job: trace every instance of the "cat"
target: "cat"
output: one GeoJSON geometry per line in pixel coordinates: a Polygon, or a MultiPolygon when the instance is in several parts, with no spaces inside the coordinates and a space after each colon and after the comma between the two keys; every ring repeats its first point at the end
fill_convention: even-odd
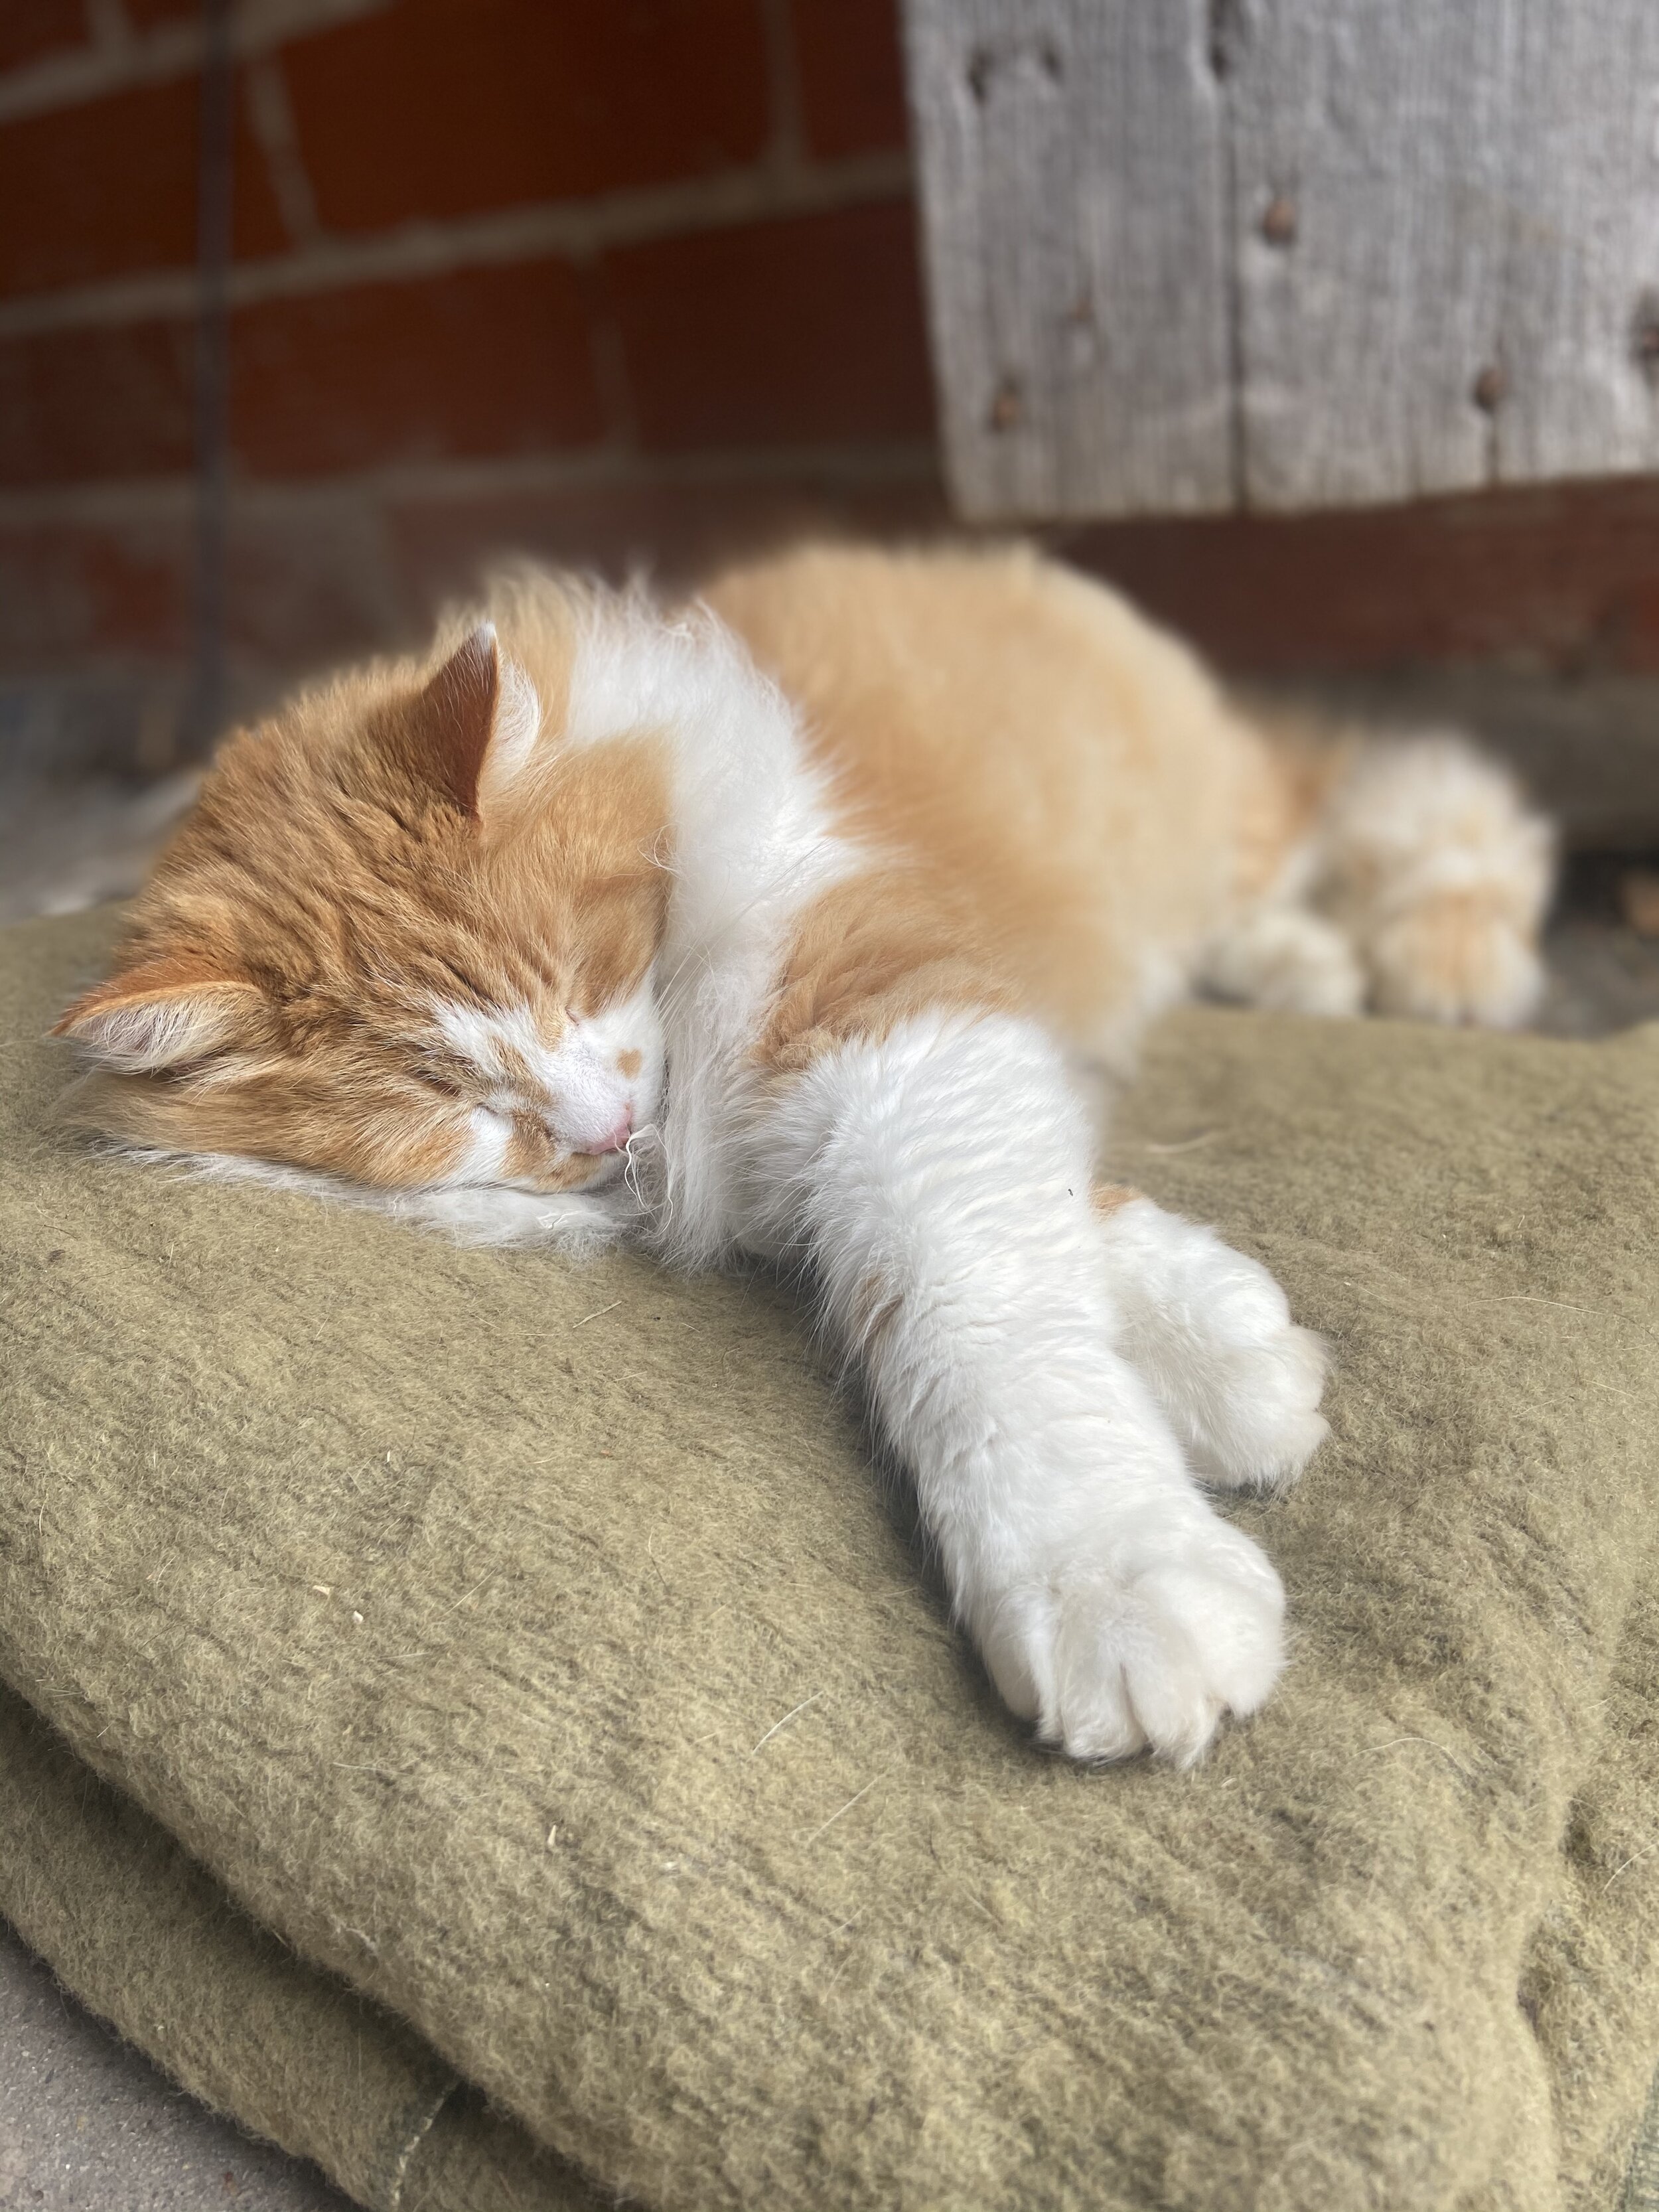
{"type": "Polygon", "coordinates": [[[1382,1010],[1498,1025],[1523,1020],[1537,996],[1552,843],[1503,773],[1445,735],[1386,745],[1266,726],[1231,705],[1189,652],[1108,591],[1026,549],[881,550],[814,545],[727,572],[682,609],[533,569],[507,576],[422,659],[380,662],[302,693],[261,726],[232,737],[134,908],[115,969],[57,1024],[92,1060],[81,1112],[125,1146],[372,1201],[476,1242],[555,1241],[584,1252],[625,1237],[683,1268],[748,1255],[801,1271],[914,1485],[955,1608],[1008,1707],[1073,1759],[1199,1758],[1224,1718],[1260,1707],[1283,1666],[1285,1595],[1266,1554],[1212,1509],[1209,1489],[1287,1485],[1321,1443],[1327,1356],[1264,1267],[1139,1194],[1092,1185],[1095,1100],[1126,1080],[1149,1018],[1192,989],[1328,1015],[1382,1010]]]}

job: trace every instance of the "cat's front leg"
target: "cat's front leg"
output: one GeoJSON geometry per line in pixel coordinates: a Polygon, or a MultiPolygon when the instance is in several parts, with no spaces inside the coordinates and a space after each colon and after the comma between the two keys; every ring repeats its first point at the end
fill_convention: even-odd
{"type": "Polygon", "coordinates": [[[1145,1382],[1113,1347],[1120,1329],[1099,1221],[1091,1205],[1088,1131],[1057,1051],[1035,1026],[1005,1018],[936,1015],[828,1053],[771,1097],[755,1124],[753,1163],[768,1196],[757,1241],[806,1243],[832,1325],[860,1358],[882,1427],[914,1474],[924,1522],[943,1561],[955,1605],[1009,1705],[1076,1758],[1113,1758],[1150,1747],[1183,1762],[1200,1753],[1224,1711],[1249,1714],[1265,1699],[1283,1662],[1283,1594],[1274,1570],[1253,1542],[1216,1516],[1187,1470],[1177,1440],[1145,1382]]]}

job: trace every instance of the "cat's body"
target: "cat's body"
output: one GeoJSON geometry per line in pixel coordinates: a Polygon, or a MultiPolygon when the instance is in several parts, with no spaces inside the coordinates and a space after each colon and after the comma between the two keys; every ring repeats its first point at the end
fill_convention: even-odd
{"type": "Polygon", "coordinates": [[[803,1267],[911,1474],[957,1607],[1008,1703],[1075,1756],[1199,1753],[1224,1711],[1253,1711],[1281,1664],[1283,1593],[1258,1548],[1215,1516],[1199,1486],[1286,1481],[1322,1437],[1322,1357],[1264,1270],[1141,1198],[1092,1190],[1091,1095],[1123,1075],[1149,1015],[1202,980],[1241,998],[1328,1013],[1379,1003],[1451,1018],[1517,1019],[1534,990],[1548,841],[1498,774],[1444,739],[1383,752],[1270,742],[1224,702],[1192,658],[1107,593],[1024,552],[897,555],[815,549],[715,580],[702,611],[675,618],[558,578],[519,577],[432,661],[378,666],[310,696],[228,747],[137,908],[118,969],[63,1022],[103,1066],[87,1110],[137,1146],[317,1177],[484,1241],[639,1239],[678,1265],[750,1253],[803,1267]]]}

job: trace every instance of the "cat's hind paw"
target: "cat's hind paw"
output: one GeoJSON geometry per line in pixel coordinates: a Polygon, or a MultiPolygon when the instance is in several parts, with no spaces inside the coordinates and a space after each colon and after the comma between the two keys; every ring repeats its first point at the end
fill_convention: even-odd
{"type": "Polygon", "coordinates": [[[1005,1700],[1016,1713],[1036,1723],[1037,1735],[1079,1761],[1118,1760],[1147,1749],[1183,1767],[1200,1758],[1225,1713],[1248,1717],[1263,1704],[1283,1666],[1285,1600],[1279,1577],[1263,1553],[1243,1533],[1209,1516],[1129,1551],[1113,1541],[1098,1559],[1073,1558],[1047,1578],[1012,1589],[995,1605],[981,1642],[987,1664],[1005,1700]]]}
{"type": "Polygon", "coordinates": [[[1355,938],[1369,973],[1370,1001],[1380,1013],[1509,1029],[1529,1020],[1545,987],[1538,936],[1550,897],[1554,873],[1553,836],[1547,823],[1528,809],[1511,775],[1450,733],[1366,748],[1336,791],[1324,832],[1321,904],[1355,938]]]}
{"type": "Polygon", "coordinates": [[[1510,1029],[1523,1025],[1534,1013],[1546,988],[1546,972],[1530,927],[1513,919],[1506,895],[1477,889],[1450,890],[1425,897],[1378,927],[1367,949],[1373,975],[1373,1000],[1379,1012],[1449,1024],[1510,1029]]]}
{"type": "Polygon", "coordinates": [[[1364,1010],[1366,987],[1364,973],[1347,937],[1328,921],[1301,907],[1288,904],[1262,908],[1239,920],[1209,948],[1201,962],[1199,980],[1204,989],[1222,999],[1268,1010],[1328,1018],[1355,1017],[1364,1010]]]}

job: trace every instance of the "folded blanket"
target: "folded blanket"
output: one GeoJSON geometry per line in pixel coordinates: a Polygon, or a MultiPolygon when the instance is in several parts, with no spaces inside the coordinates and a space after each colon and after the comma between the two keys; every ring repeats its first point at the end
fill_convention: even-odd
{"type": "Polygon", "coordinates": [[[58,1735],[11,1692],[0,1691],[0,1908],[73,1990],[204,2100],[295,2154],[311,2157],[360,2203],[384,2212],[590,2212],[603,2201],[573,2169],[537,2146],[507,2117],[492,2114],[410,2030],[335,1978],[306,1964],[233,1904],[222,1889],[139,1808],[95,1779],[58,1735]]]}
{"type": "Polygon", "coordinates": [[[83,1992],[195,2087],[323,2162],[366,2204],[579,2204],[589,2185],[662,2207],[1405,2207],[1497,2212],[1616,2204],[1659,2047],[1659,1745],[1653,1742],[1659,1032],[1591,1047],[1194,1012],[1161,1031],[1111,1167],[1265,1258],[1337,1352],[1333,1438],[1289,1501],[1237,1509],[1285,1572],[1298,1640],[1280,1693],[1197,1771],[1078,1771],[1032,1749],[953,1633],[787,1301],[763,1281],[675,1281],[623,1257],[578,1271],[553,1255],[455,1252],[379,1218],[101,1160],[47,1129],[63,1061],[33,1040],[97,960],[106,922],[31,925],[0,939],[0,1677],[55,1729],[0,1706],[0,1905],[83,1992]],[[123,1794],[87,1794],[82,1760],[123,1794]]]}

